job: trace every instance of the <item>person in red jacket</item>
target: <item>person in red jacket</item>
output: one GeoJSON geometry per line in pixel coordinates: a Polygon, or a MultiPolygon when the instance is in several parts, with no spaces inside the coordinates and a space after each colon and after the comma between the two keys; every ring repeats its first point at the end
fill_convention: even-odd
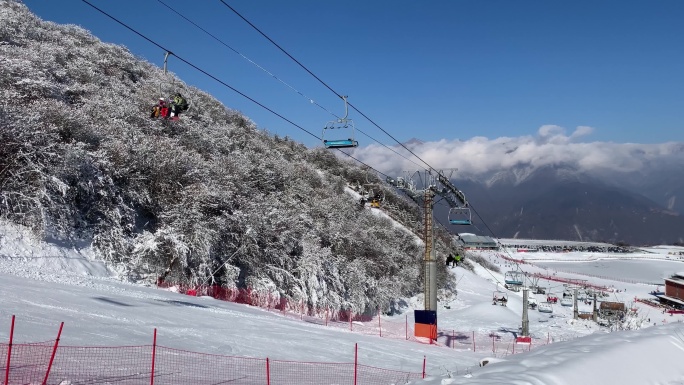
{"type": "Polygon", "coordinates": [[[157,104],[153,106],[150,116],[152,118],[168,118],[170,114],[170,110],[164,98],[159,98],[159,100],[157,104]]]}

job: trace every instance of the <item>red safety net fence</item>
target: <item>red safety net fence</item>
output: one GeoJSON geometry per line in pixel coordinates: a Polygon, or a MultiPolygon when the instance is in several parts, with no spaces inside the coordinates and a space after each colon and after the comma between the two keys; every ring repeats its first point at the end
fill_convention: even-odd
{"type": "Polygon", "coordinates": [[[466,350],[478,352],[485,352],[496,357],[504,357],[512,354],[525,352],[548,343],[546,338],[542,341],[536,338],[524,343],[519,343],[516,337],[512,335],[502,335],[495,333],[486,334],[476,333],[460,333],[453,331],[438,330],[437,343],[446,347],[458,350],[466,350]]]}
{"type": "Polygon", "coordinates": [[[556,342],[572,340],[579,337],[577,334],[565,334],[552,336],[548,333],[544,335],[536,335],[527,337],[525,342],[521,342],[518,336],[510,332],[491,332],[487,333],[469,332],[460,332],[453,330],[438,329],[435,344],[456,350],[479,352],[486,352],[497,357],[504,357],[513,354],[525,352],[543,346],[556,342]]]}
{"type": "Polygon", "coordinates": [[[544,274],[539,273],[535,273],[530,275],[535,278],[558,282],[575,285],[581,287],[585,287],[590,288],[604,292],[611,291],[609,288],[603,285],[599,285],[590,283],[585,280],[581,279],[566,278],[554,275],[544,274]]]}
{"type": "MultiPolygon", "coordinates": [[[[549,335],[532,339],[532,344],[524,345],[517,343],[513,334],[493,332],[462,332],[438,329],[437,341],[415,337],[415,331],[407,316],[402,320],[397,317],[385,317],[379,310],[374,314],[356,314],[347,309],[337,309],[330,307],[316,307],[310,306],[301,301],[294,301],[280,296],[276,293],[258,291],[250,289],[225,288],[220,286],[188,286],[159,283],[159,287],[168,289],[192,296],[209,296],[217,299],[259,307],[278,313],[286,317],[299,319],[305,322],[344,329],[359,333],[429,344],[434,344],[458,350],[467,350],[479,352],[491,352],[491,354],[505,356],[510,354],[519,353],[553,342],[549,335]]],[[[564,336],[562,340],[574,338],[564,336]]]]}
{"type": "Polygon", "coordinates": [[[25,384],[42,383],[47,370],[54,342],[47,342],[45,343],[33,343],[17,345],[12,346],[10,354],[10,344],[0,343],[0,372],[1,383],[18,384],[25,384]],[[8,356],[11,357],[11,371],[7,371],[8,356]]]}
{"type": "Polygon", "coordinates": [[[381,317],[382,313],[378,310],[374,313],[356,313],[350,309],[336,308],[329,306],[312,306],[301,300],[294,300],[283,297],[277,293],[257,291],[250,288],[228,288],[217,285],[203,285],[195,286],[181,285],[164,282],[157,282],[158,287],[163,288],[191,296],[206,296],[225,301],[258,307],[281,314],[286,317],[299,319],[306,322],[325,326],[341,328],[360,333],[398,339],[410,340],[416,342],[426,342],[419,338],[415,338],[413,326],[408,324],[408,317],[401,321],[396,318],[381,317]]]}
{"type": "MultiPolygon", "coordinates": [[[[46,384],[64,385],[79,384],[108,384],[135,385],[150,384],[167,385],[190,384],[219,384],[230,383],[250,385],[289,384],[295,385],[346,384],[375,384],[389,385],[422,378],[422,373],[390,370],[352,363],[303,362],[205,354],[152,345],[143,346],[97,347],[59,346],[47,380],[46,384]],[[152,351],[156,349],[153,369],[152,351]]],[[[42,384],[47,372],[52,345],[13,345],[8,384],[42,384]]],[[[6,361],[7,344],[0,344],[0,348],[6,353],[2,356],[6,361]]],[[[3,376],[7,368],[4,363],[0,366],[3,376]]]]}
{"type": "MultiPolygon", "coordinates": [[[[286,385],[353,384],[388,385],[423,378],[425,374],[425,358],[422,363],[423,372],[411,372],[383,369],[358,363],[358,346],[354,354],[354,361],[349,363],[302,362],[200,353],[160,346],[156,345],[156,331],[153,345],[108,347],[58,346],[59,336],[54,342],[20,344],[0,343],[0,384],[35,384],[66,385],[85,384],[156,385],[199,384],[233,384],[259,385],[282,384],[286,385]]],[[[418,370],[420,363],[415,363],[418,370]]]]}

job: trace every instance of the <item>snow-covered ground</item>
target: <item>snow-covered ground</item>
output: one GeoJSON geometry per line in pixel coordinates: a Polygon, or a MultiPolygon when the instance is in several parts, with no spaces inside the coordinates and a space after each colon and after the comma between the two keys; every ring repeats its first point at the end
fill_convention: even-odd
{"type": "MultiPolygon", "coordinates": [[[[365,208],[369,209],[371,214],[380,217],[387,219],[391,222],[394,227],[402,230],[411,235],[415,235],[412,231],[403,224],[399,222],[394,220],[387,212],[379,208],[375,208],[370,205],[367,201],[364,205],[365,208]]],[[[345,192],[350,195],[358,202],[361,198],[361,194],[356,191],[352,188],[348,186],[345,187],[345,192]]],[[[415,240],[418,245],[424,244],[420,238],[416,237],[415,240]]]]}
{"type": "MultiPolygon", "coordinates": [[[[653,281],[653,272],[646,268],[656,259],[667,260],[668,253],[684,250],[665,247],[627,255],[631,263],[611,265],[611,275],[630,279],[616,280],[579,274],[584,271],[590,273],[599,258],[585,258],[586,262],[574,262],[576,273],[566,273],[553,267],[571,256],[573,261],[584,257],[571,253],[512,253],[509,257],[531,261],[531,255],[545,261],[543,267],[530,264],[512,265],[503,258],[501,252],[481,252],[482,256],[501,267],[501,273],[490,272],[477,264],[474,273],[458,267],[451,270],[458,285],[458,296],[440,301],[439,330],[511,337],[521,324],[522,294],[508,291],[508,306],[491,306],[493,292],[502,289],[505,271],[514,269],[579,279],[612,288],[609,300],[623,301],[640,312],[628,326],[635,329],[610,333],[590,321],[572,320],[572,308],[555,304],[552,315],[529,310],[530,327],[534,348],[527,352],[511,355],[502,350],[477,349],[475,353],[466,345],[454,348],[365,334],[306,322],[257,308],[220,301],[205,297],[193,297],[119,280],[115,272],[95,260],[87,247],[39,242],[19,227],[4,223],[0,228],[0,339],[8,341],[11,315],[16,315],[14,343],[54,340],[60,322],[66,322],[60,343],[64,346],[114,346],[151,344],[153,328],[158,328],[158,343],[168,347],[207,353],[298,361],[329,362],[353,362],[354,345],[358,343],[360,363],[387,369],[421,372],[424,356],[427,362],[427,379],[415,382],[422,384],[684,384],[684,326],[682,315],[664,315],[658,310],[633,301],[635,296],[646,298],[657,286],[626,281],[653,281]],[[477,363],[493,355],[499,360],[481,368],[477,363]],[[649,276],[639,279],[639,271],[649,276]]],[[[684,270],[684,263],[671,261],[659,268],[664,275],[684,270]]],[[[540,280],[538,284],[559,295],[565,290],[561,282],[540,280]]],[[[406,316],[383,317],[383,322],[401,324],[406,316]]],[[[592,307],[581,302],[579,311],[590,311],[592,307]]],[[[420,298],[405,300],[419,308],[420,298]]],[[[537,294],[538,303],[546,300],[537,294]]],[[[412,312],[407,308],[410,324],[412,312]]]]}

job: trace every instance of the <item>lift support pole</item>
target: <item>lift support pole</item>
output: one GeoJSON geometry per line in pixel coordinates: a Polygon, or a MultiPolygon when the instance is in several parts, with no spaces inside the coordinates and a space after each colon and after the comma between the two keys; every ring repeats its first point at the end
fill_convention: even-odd
{"type": "Polygon", "coordinates": [[[424,305],[425,310],[437,311],[437,297],[436,260],[434,252],[433,221],[433,205],[434,191],[430,188],[426,188],[424,194],[424,240],[425,244],[424,265],[424,305]]]}
{"type": "Polygon", "coordinates": [[[529,336],[529,327],[528,308],[529,302],[528,297],[529,289],[526,285],[523,288],[523,301],[522,322],[522,326],[521,335],[526,337],[529,336]]]}

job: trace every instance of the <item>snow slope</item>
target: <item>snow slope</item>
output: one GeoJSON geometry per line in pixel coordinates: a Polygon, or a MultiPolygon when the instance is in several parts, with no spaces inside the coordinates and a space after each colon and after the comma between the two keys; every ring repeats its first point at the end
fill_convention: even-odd
{"type": "MultiPolygon", "coordinates": [[[[684,384],[684,326],[681,315],[666,317],[655,310],[639,304],[631,304],[642,311],[641,329],[609,333],[588,321],[571,320],[572,308],[555,306],[553,317],[530,310],[530,326],[535,348],[528,352],[502,357],[498,351],[500,361],[481,368],[477,363],[493,353],[450,348],[370,335],[305,322],[261,309],[199,297],[192,297],[118,280],[115,273],[93,259],[87,248],[65,247],[37,241],[18,227],[4,224],[0,230],[0,339],[8,340],[10,315],[16,314],[15,343],[54,340],[59,323],[65,321],[61,345],[110,346],[150,344],[154,327],[158,329],[158,344],[170,347],[209,353],[300,361],[333,362],[352,362],[355,343],[359,343],[359,361],[364,364],[389,369],[420,372],[424,356],[427,361],[427,378],[420,384],[684,384]],[[546,337],[553,343],[538,347],[546,337]]],[[[508,307],[491,306],[491,296],[504,276],[476,266],[475,273],[459,268],[452,268],[459,292],[455,299],[439,304],[439,329],[503,334],[515,333],[520,323],[522,299],[519,293],[509,292],[508,307]]],[[[604,280],[598,283],[616,286],[615,299],[627,300],[634,295],[646,296],[653,286],[604,280]]],[[[491,252],[486,256],[506,269],[505,261],[491,252]]],[[[522,265],[523,269],[547,271],[540,267],[522,265]]],[[[562,258],[563,254],[548,254],[546,258],[562,258]]],[[[404,322],[401,314],[394,321],[404,322]]],[[[416,303],[415,299],[405,299],[409,303],[416,303]]],[[[385,323],[393,320],[383,316],[385,323]]]]}

